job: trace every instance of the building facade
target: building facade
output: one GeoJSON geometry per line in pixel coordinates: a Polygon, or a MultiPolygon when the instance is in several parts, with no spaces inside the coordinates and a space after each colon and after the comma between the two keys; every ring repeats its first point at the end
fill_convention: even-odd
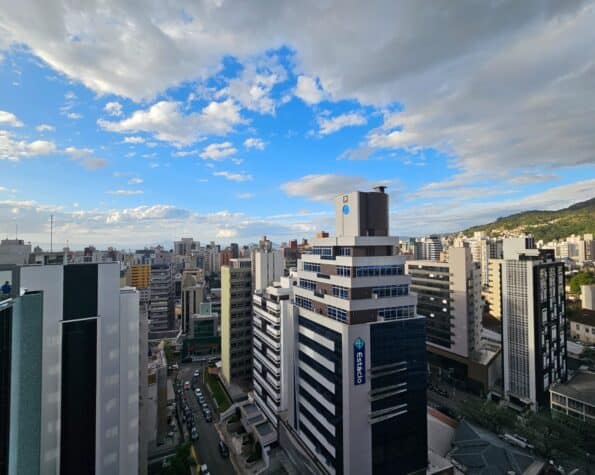
{"type": "Polygon", "coordinates": [[[512,402],[524,406],[530,406],[532,410],[549,405],[548,390],[551,384],[566,381],[567,375],[565,292],[564,263],[554,260],[553,252],[546,252],[533,249],[518,249],[510,253],[505,253],[502,265],[502,309],[504,384],[505,397],[512,402]]]}
{"type": "Polygon", "coordinates": [[[221,351],[222,377],[227,384],[234,382],[249,387],[252,375],[252,297],[251,258],[230,259],[230,265],[221,267],[221,351]]]}
{"type": "Polygon", "coordinates": [[[294,277],[281,277],[280,282],[268,287],[264,290],[257,290],[253,296],[253,384],[255,401],[271,423],[277,427],[277,414],[288,409],[288,405],[293,386],[293,361],[295,332],[294,325],[294,308],[290,300],[294,277]]]}
{"type": "Polygon", "coordinates": [[[174,317],[174,290],[172,270],[170,264],[151,264],[151,271],[149,310],[149,322],[150,338],[160,338],[160,334],[173,329],[174,317]]]}
{"type": "Polygon", "coordinates": [[[297,319],[296,325],[295,406],[290,415],[290,420],[303,443],[329,474],[392,474],[425,472],[427,457],[425,319],[416,315],[416,296],[409,293],[410,277],[405,274],[404,258],[393,253],[398,238],[388,237],[388,197],[381,188],[371,193],[356,192],[336,197],[337,236],[312,240],[311,254],[304,254],[298,264],[298,283],[294,290],[297,319]]]}
{"type": "Polygon", "coordinates": [[[10,474],[74,474],[79,473],[114,474],[136,473],[139,469],[139,327],[138,294],[134,288],[119,289],[119,263],[109,264],[95,264],[36,266],[25,266],[20,269],[20,284],[25,293],[13,300],[10,393],[10,441],[8,466],[10,474]]]}

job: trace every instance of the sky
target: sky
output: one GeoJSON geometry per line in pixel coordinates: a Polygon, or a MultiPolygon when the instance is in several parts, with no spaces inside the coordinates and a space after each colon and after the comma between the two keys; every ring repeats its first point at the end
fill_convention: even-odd
{"type": "Polygon", "coordinates": [[[60,245],[129,248],[169,243],[185,235],[201,241],[252,243],[265,234],[278,243],[334,229],[333,196],[386,184],[391,198],[391,233],[402,237],[451,232],[527,209],[559,209],[595,196],[595,17],[594,2],[537,0],[485,2],[351,1],[131,1],[74,2],[53,0],[0,1],[0,237],[18,237],[47,248],[50,236],[50,216],[54,215],[54,243],[60,245]]]}

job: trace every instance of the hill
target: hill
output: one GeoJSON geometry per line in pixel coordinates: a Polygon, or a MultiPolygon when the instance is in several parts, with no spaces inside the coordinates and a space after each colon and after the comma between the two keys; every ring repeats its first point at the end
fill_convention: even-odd
{"type": "Polygon", "coordinates": [[[508,235],[532,234],[536,240],[547,242],[557,239],[564,238],[573,234],[580,235],[587,233],[595,233],[595,197],[587,201],[577,203],[567,208],[555,211],[527,211],[500,218],[491,223],[477,226],[468,229],[462,232],[468,236],[478,231],[484,231],[491,236],[508,235]]]}

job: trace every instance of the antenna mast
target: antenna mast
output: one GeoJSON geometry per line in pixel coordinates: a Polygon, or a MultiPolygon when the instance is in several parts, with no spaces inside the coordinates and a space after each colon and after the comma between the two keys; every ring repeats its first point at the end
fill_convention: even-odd
{"type": "Polygon", "coordinates": [[[50,220],[50,252],[53,252],[53,215],[51,215],[50,220]]]}

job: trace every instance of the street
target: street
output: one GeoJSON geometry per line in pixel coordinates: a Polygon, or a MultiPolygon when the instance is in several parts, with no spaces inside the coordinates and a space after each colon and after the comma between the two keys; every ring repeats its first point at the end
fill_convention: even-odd
{"type": "Polygon", "coordinates": [[[199,369],[201,375],[195,387],[199,387],[206,399],[213,416],[213,422],[206,422],[194,393],[194,389],[189,390],[184,392],[186,400],[194,415],[195,424],[198,430],[199,435],[199,439],[193,443],[199,459],[200,464],[207,464],[209,471],[211,475],[235,475],[236,472],[229,458],[223,458],[219,451],[218,445],[220,438],[214,424],[218,420],[218,416],[214,410],[214,405],[209,392],[203,383],[203,373],[206,369],[206,365],[202,363],[181,364],[179,373],[182,384],[186,381],[192,382],[194,370],[199,369]]]}

